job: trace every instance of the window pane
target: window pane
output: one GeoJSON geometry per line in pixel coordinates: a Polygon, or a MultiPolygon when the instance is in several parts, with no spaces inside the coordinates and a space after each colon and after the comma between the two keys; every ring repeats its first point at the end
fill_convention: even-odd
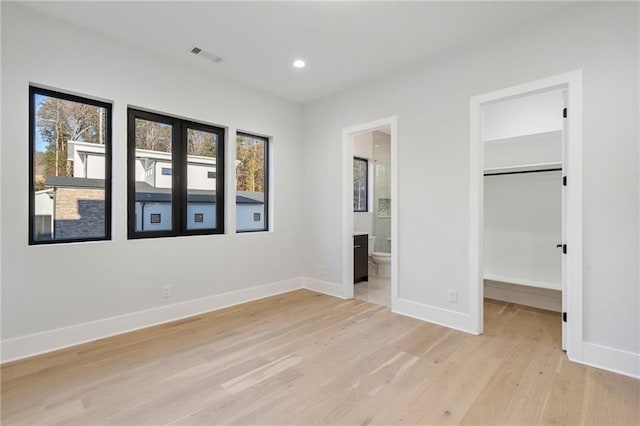
{"type": "Polygon", "coordinates": [[[168,124],[136,118],[135,123],[135,213],[136,231],[146,232],[168,230],[172,230],[172,147],[173,127],[168,124]]]}
{"type": "Polygon", "coordinates": [[[267,154],[267,139],[243,134],[238,134],[236,140],[236,227],[238,232],[268,229],[267,212],[267,180],[266,166],[267,154]]]}
{"type": "Polygon", "coordinates": [[[363,159],[354,158],[353,169],[354,182],[353,187],[354,211],[359,212],[367,212],[367,198],[368,184],[367,180],[368,172],[368,161],[363,159]]]}
{"type": "Polygon", "coordinates": [[[217,227],[216,214],[216,156],[218,137],[215,133],[188,128],[187,133],[187,229],[212,229],[217,227]]]}
{"type": "Polygon", "coordinates": [[[107,137],[110,120],[110,111],[103,107],[78,101],[67,100],[65,95],[55,96],[49,91],[32,88],[32,110],[35,127],[32,131],[33,173],[33,242],[65,240],[97,239],[107,237],[107,211],[105,178],[107,137]]]}

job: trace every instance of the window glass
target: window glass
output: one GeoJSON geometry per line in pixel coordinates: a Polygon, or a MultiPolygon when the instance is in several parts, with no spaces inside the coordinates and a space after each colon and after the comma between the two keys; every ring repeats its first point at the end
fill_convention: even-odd
{"type": "Polygon", "coordinates": [[[30,86],[30,112],[32,125],[30,132],[31,181],[30,208],[30,244],[110,239],[110,166],[111,104],[30,86]]]}
{"type": "Polygon", "coordinates": [[[354,212],[367,212],[368,194],[368,160],[354,157],[353,168],[353,176],[354,180],[353,187],[353,202],[354,212]]]}
{"type": "Polygon", "coordinates": [[[268,209],[268,173],[267,169],[268,161],[268,138],[239,133],[236,137],[236,226],[237,232],[258,231],[268,230],[268,221],[267,217],[268,209]]]}
{"type": "Polygon", "coordinates": [[[216,228],[216,150],[218,139],[216,133],[187,128],[187,217],[190,219],[187,224],[187,229],[197,229],[216,228]]]}
{"type": "Polygon", "coordinates": [[[224,233],[224,129],[213,126],[130,108],[128,112],[129,150],[128,176],[129,182],[128,218],[129,238],[145,238],[224,233]]]}
{"type": "Polygon", "coordinates": [[[135,231],[140,232],[147,232],[167,230],[171,230],[173,226],[172,220],[173,202],[172,190],[173,184],[172,170],[173,126],[165,123],[135,117],[135,231]]]}

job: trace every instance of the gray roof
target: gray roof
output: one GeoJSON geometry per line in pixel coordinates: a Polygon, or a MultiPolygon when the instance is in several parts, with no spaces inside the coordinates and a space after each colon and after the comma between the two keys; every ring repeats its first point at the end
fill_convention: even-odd
{"type": "MultiPolygon", "coordinates": [[[[102,189],[106,186],[104,179],[96,179],[72,177],[60,176],[47,176],[45,179],[45,186],[49,187],[68,188],[98,188],[102,189]]],[[[171,192],[170,188],[160,188],[150,185],[146,182],[142,182],[136,181],[136,201],[145,202],[171,202],[171,192]]],[[[188,190],[188,202],[201,203],[215,203],[216,199],[216,192],[212,191],[193,189],[188,190]]],[[[264,194],[261,192],[238,191],[236,197],[236,203],[243,204],[264,204],[264,194]]]]}
{"type": "MultiPolygon", "coordinates": [[[[171,202],[171,193],[170,188],[160,188],[154,187],[145,182],[136,182],[136,201],[145,202],[171,202]]],[[[193,189],[188,190],[188,202],[197,203],[216,203],[216,191],[212,191],[193,189]]],[[[236,197],[236,203],[241,204],[264,204],[264,194],[259,192],[238,191],[236,197]]]]}
{"type": "Polygon", "coordinates": [[[102,189],[105,187],[105,183],[104,179],[98,179],[84,178],[61,176],[46,176],[44,184],[48,187],[60,187],[83,188],[98,188],[102,189]]]}
{"type": "Polygon", "coordinates": [[[264,192],[240,191],[236,191],[236,203],[264,204],[264,192]]]}

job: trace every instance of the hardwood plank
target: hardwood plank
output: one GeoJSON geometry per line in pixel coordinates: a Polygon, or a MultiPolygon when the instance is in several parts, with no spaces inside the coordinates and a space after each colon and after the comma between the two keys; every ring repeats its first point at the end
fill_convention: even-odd
{"type": "Polygon", "coordinates": [[[387,308],[356,300],[345,301],[305,290],[300,290],[15,362],[2,365],[1,424],[127,424],[493,424],[640,424],[640,381],[569,362],[560,348],[560,321],[557,313],[490,300],[485,301],[485,335],[474,336],[391,313],[387,308]]]}

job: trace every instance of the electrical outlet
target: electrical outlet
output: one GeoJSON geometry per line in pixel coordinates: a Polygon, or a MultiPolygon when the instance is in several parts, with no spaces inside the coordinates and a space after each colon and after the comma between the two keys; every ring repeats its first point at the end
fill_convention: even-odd
{"type": "Polygon", "coordinates": [[[320,276],[324,276],[326,271],[324,265],[320,265],[319,270],[320,276]]]}
{"type": "Polygon", "coordinates": [[[162,298],[167,298],[171,296],[171,287],[170,285],[166,285],[162,287],[162,298]]]}
{"type": "Polygon", "coordinates": [[[457,303],[457,291],[452,289],[449,289],[449,292],[448,299],[450,303],[457,303]]]}

